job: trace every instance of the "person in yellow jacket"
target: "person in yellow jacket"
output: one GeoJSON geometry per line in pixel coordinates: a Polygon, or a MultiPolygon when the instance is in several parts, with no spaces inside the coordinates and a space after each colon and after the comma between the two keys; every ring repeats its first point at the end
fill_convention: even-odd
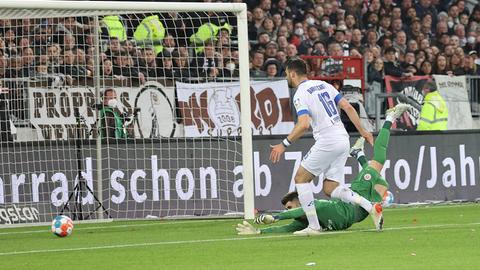
{"type": "Polygon", "coordinates": [[[111,15],[113,16],[105,16],[101,21],[101,25],[107,29],[108,35],[109,38],[116,37],[121,42],[125,41],[127,38],[126,30],[119,16],[111,15]]]}
{"type": "Polygon", "coordinates": [[[220,31],[224,29],[228,31],[231,35],[232,27],[230,24],[226,23],[222,26],[218,26],[212,23],[204,23],[198,28],[197,32],[190,36],[190,42],[195,45],[196,49],[195,50],[197,54],[203,52],[205,44],[205,43],[216,40],[219,32],[220,31]]]}
{"type": "Polygon", "coordinates": [[[138,46],[142,48],[153,46],[156,54],[157,55],[163,51],[163,47],[162,42],[166,34],[166,30],[159,18],[158,15],[152,15],[143,19],[136,29],[134,33],[134,38],[138,46]]]}
{"type": "Polygon", "coordinates": [[[448,116],[448,109],[444,100],[440,94],[437,90],[436,82],[432,81],[428,81],[423,87],[423,92],[425,97],[424,102],[420,114],[419,122],[417,126],[417,130],[447,130],[448,116]]]}

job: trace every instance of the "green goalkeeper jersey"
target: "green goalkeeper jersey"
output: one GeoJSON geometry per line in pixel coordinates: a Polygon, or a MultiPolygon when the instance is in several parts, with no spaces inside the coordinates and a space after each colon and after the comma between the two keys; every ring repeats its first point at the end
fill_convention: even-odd
{"type": "MultiPolygon", "coordinates": [[[[337,199],[330,200],[315,200],[315,205],[317,214],[321,227],[326,230],[343,230],[348,228],[353,224],[362,221],[370,214],[359,206],[343,202],[337,199]]],[[[351,184],[351,189],[371,202],[380,202],[383,198],[375,191],[374,186],[377,184],[382,185],[388,188],[388,184],[380,175],[376,170],[366,164],[351,184]]],[[[305,228],[309,225],[302,207],[286,211],[275,216],[278,220],[289,219],[295,219],[289,224],[281,226],[275,226],[261,229],[261,233],[279,233],[294,232],[305,228]]]]}
{"type": "MultiPolygon", "coordinates": [[[[325,230],[344,230],[350,227],[354,223],[359,222],[366,218],[368,214],[365,210],[358,206],[343,202],[336,199],[330,200],[315,200],[315,206],[320,225],[325,230]]],[[[305,228],[309,225],[302,207],[286,211],[275,216],[278,220],[291,219],[295,220],[289,224],[261,229],[261,233],[281,233],[294,232],[305,228]]]]}

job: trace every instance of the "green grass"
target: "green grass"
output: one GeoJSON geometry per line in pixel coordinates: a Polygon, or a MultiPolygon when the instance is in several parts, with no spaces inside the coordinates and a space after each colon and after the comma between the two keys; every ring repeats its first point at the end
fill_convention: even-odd
{"type": "Polygon", "coordinates": [[[379,233],[371,231],[373,225],[369,218],[346,231],[326,233],[320,236],[303,238],[287,234],[252,236],[236,236],[234,227],[240,220],[115,222],[99,224],[77,224],[73,234],[66,238],[59,238],[51,234],[48,228],[40,227],[0,229],[0,269],[93,269],[97,270],[106,269],[196,269],[240,269],[244,270],[257,269],[391,269],[480,269],[480,204],[464,204],[462,205],[392,209],[385,210],[386,223],[384,232],[379,233]],[[313,261],[315,266],[306,266],[313,261]]]}

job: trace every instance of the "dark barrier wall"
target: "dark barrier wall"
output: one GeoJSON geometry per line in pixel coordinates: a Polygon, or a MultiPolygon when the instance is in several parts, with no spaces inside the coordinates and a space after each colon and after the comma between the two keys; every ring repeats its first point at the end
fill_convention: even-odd
{"type": "MultiPolygon", "coordinates": [[[[395,203],[421,202],[434,200],[474,200],[480,197],[480,132],[476,131],[469,133],[456,133],[409,135],[391,135],[386,162],[382,173],[390,185],[390,190],[395,194],[395,203]]],[[[279,163],[273,164],[268,160],[270,151],[269,145],[278,143],[280,139],[273,140],[254,138],[255,155],[261,159],[255,163],[256,175],[260,177],[260,185],[256,185],[256,206],[262,209],[279,209],[280,205],[279,200],[284,193],[294,189],[293,178],[294,169],[301,163],[301,153],[305,154],[313,143],[313,139],[304,138],[296,142],[288,148],[285,156],[279,163]]],[[[359,171],[359,164],[352,158],[348,158],[345,170],[345,180],[348,185],[359,171]]],[[[325,197],[321,191],[322,184],[318,182],[318,177],[314,182],[316,191],[323,198],[325,197]]],[[[366,144],[366,154],[369,159],[373,157],[373,148],[366,144]]],[[[357,137],[351,137],[352,145],[357,137]]]]}
{"type": "MultiPolygon", "coordinates": [[[[217,139],[197,139],[193,141],[178,141],[168,144],[163,141],[145,141],[123,144],[110,144],[108,153],[104,147],[102,155],[103,195],[105,204],[113,218],[144,218],[148,215],[161,216],[204,215],[220,215],[243,210],[243,187],[240,148],[239,143],[217,139]]],[[[468,133],[456,133],[412,135],[391,135],[388,157],[383,172],[389,182],[397,203],[420,202],[432,200],[474,200],[480,197],[480,142],[480,131],[468,133]]],[[[20,144],[2,145],[0,156],[0,224],[26,222],[47,221],[62,208],[63,203],[73,188],[77,170],[75,145],[56,142],[45,142],[37,144],[20,144]]],[[[254,157],[256,209],[281,210],[280,199],[285,193],[294,189],[293,176],[301,161],[302,155],[308,151],[313,142],[313,138],[304,138],[292,144],[279,163],[273,164],[269,161],[270,145],[280,142],[280,138],[255,137],[254,142],[254,157]]],[[[84,176],[93,188],[98,187],[93,181],[96,175],[95,145],[85,143],[82,147],[84,176]]],[[[345,168],[347,185],[359,171],[358,163],[350,157],[345,168]]],[[[316,197],[325,198],[317,178],[314,182],[316,197]]],[[[84,209],[93,208],[93,197],[84,195],[84,209]]],[[[372,148],[368,145],[366,149],[367,156],[371,158],[372,148]]]]}

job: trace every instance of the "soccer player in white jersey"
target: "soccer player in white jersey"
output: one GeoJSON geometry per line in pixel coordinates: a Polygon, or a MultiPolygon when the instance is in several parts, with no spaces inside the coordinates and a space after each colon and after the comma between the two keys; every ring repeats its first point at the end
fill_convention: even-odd
{"type": "Polygon", "coordinates": [[[332,85],[320,80],[308,80],[306,63],[301,59],[289,59],[286,64],[286,74],[289,87],[297,88],[294,98],[294,104],[297,112],[298,120],[290,134],[279,144],[272,146],[270,160],[274,163],[278,162],[288,146],[299,138],[312,126],[315,143],[304,157],[294,178],[300,202],[309,222],[309,226],[303,230],[293,233],[299,235],[314,235],[322,232],[315,209],[313,192],[310,183],[315,177],[323,173],[323,191],[327,196],[340,199],[345,202],[359,205],[371,214],[377,229],[381,228],[383,221],[381,207],[375,207],[366,199],[344,185],[344,167],[349,154],[349,136],[341,121],[338,107],[344,110],[359,132],[369,143],[373,145],[373,136],[361,126],[360,119],[356,111],[350,104],[332,85]]]}

